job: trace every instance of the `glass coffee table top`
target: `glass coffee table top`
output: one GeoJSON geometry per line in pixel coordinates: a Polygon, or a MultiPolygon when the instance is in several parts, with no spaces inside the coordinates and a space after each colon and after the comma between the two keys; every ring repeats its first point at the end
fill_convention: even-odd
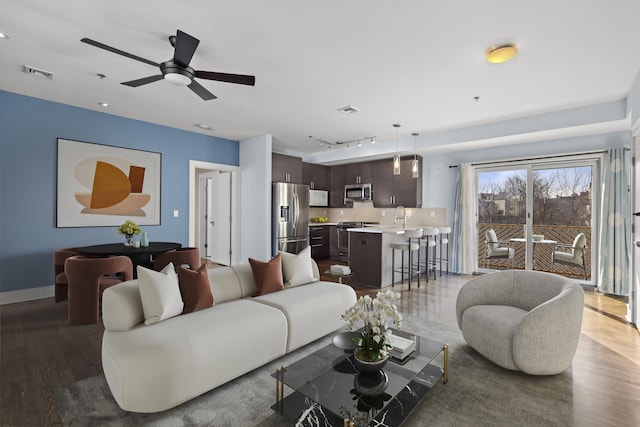
{"type": "Polygon", "coordinates": [[[448,348],[446,344],[395,330],[395,334],[415,339],[416,351],[401,362],[391,358],[380,373],[358,373],[354,365],[352,351],[344,350],[332,344],[328,345],[292,364],[282,368],[272,375],[276,380],[276,404],[271,407],[290,421],[300,421],[305,418],[316,421],[321,420],[320,425],[344,425],[345,420],[353,422],[355,426],[378,425],[391,426],[400,425],[428,392],[442,378],[445,383],[448,375],[448,348]],[[432,363],[441,352],[445,361],[442,368],[432,363]],[[287,397],[283,397],[284,385],[293,390],[287,397]]]}

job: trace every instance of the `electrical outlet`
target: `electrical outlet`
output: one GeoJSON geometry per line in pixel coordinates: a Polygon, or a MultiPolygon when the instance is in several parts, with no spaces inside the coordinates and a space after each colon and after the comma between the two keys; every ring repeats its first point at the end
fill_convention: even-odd
{"type": "Polygon", "coordinates": [[[384,217],[386,216],[386,211],[384,210],[381,211],[381,216],[384,217]]]}
{"type": "Polygon", "coordinates": [[[431,217],[435,217],[435,211],[431,210],[433,211],[430,211],[430,215],[431,217]]]}
{"type": "Polygon", "coordinates": [[[344,211],[342,210],[340,210],[340,215],[343,216],[344,215],[344,211]]]}
{"type": "Polygon", "coordinates": [[[179,210],[174,210],[173,212],[173,216],[176,218],[179,217],[179,210]]]}

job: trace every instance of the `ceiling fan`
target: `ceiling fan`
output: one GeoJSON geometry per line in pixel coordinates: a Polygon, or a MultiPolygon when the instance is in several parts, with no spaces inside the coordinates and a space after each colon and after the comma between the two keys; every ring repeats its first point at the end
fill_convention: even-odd
{"type": "Polygon", "coordinates": [[[255,86],[255,76],[234,74],[195,70],[188,66],[200,41],[187,33],[177,30],[177,36],[169,36],[169,40],[174,49],[174,54],[173,58],[161,63],[157,63],[149,60],[87,38],[82,38],[80,41],[126,57],[160,68],[161,74],[120,83],[132,87],[136,87],[164,79],[174,84],[188,87],[205,101],[218,98],[197,82],[195,78],[255,86]]]}

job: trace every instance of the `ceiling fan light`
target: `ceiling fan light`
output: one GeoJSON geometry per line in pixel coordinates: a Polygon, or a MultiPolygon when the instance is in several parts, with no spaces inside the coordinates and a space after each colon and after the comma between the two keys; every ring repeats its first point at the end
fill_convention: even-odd
{"type": "Polygon", "coordinates": [[[187,86],[191,83],[191,79],[187,76],[182,74],[176,73],[168,73],[164,74],[164,79],[177,86],[187,86]]]}
{"type": "Polygon", "coordinates": [[[495,46],[488,48],[485,54],[488,62],[495,63],[503,63],[508,61],[515,57],[518,53],[518,49],[515,45],[511,44],[495,46]]]}

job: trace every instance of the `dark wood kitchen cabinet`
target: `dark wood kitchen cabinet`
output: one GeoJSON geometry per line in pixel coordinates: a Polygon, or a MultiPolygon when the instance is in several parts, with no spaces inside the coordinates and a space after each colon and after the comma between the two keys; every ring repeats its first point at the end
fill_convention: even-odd
{"type": "Polygon", "coordinates": [[[316,260],[330,257],[330,249],[329,226],[315,225],[309,225],[309,240],[311,248],[311,257],[316,260]]]}
{"type": "Polygon", "coordinates": [[[308,185],[310,189],[319,190],[329,190],[329,167],[327,166],[316,164],[303,162],[302,164],[303,184],[308,185]]]}
{"type": "Polygon", "coordinates": [[[272,153],[272,182],[288,182],[298,184],[303,184],[302,169],[303,171],[302,163],[302,159],[299,157],[290,156],[278,153],[272,153]]]}
{"type": "MultiPolygon", "coordinates": [[[[330,167],[330,179],[329,202],[329,207],[336,208],[347,207],[344,201],[344,188],[346,184],[347,168],[351,165],[338,165],[330,167]]],[[[352,207],[350,203],[348,207],[352,207]]]]}
{"type": "Polygon", "coordinates": [[[382,233],[373,233],[349,232],[349,265],[354,275],[352,281],[373,287],[380,288],[382,283],[381,262],[391,262],[388,260],[382,260],[381,253],[382,237],[382,233]]]}
{"type": "Polygon", "coordinates": [[[401,157],[401,175],[393,175],[393,159],[387,159],[376,161],[373,170],[373,203],[375,207],[379,208],[400,206],[418,208],[422,208],[422,157],[418,156],[420,174],[420,178],[413,178],[411,169],[412,165],[413,156],[401,157]]]}
{"type": "Polygon", "coordinates": [[[373,162],[360,162],[356,163],[348,164],[345,172],[345,176],[346,180],[345,184],[362,184],[371,183],[372,178],[373,174],[372,167],[373,169],[373,162]]]}

